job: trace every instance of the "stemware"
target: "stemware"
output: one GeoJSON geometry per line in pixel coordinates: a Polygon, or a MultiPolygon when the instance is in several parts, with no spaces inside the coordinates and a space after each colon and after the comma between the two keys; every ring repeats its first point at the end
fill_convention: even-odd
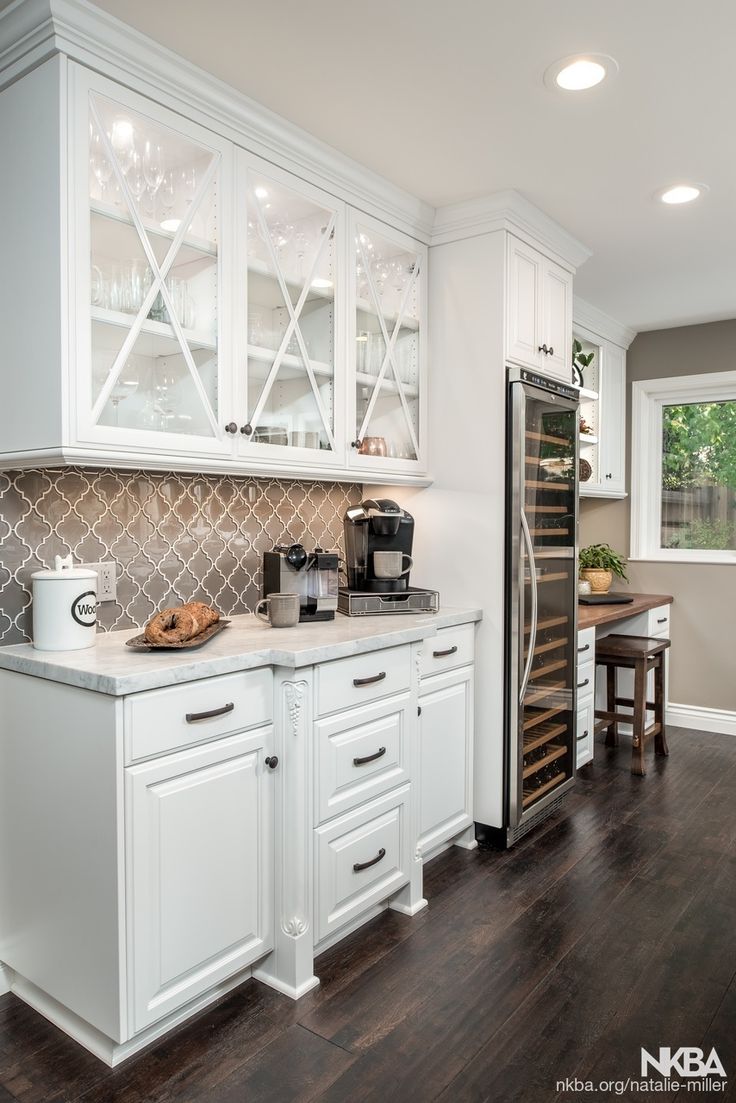
{"type": "Polygon", "coordinates": [[[304,259],[311,246],[311,241],[309,237],[303,229],[296,231],[294,238],[294,248],[297,261],[297,275],[299,280],[302,281],[304,277],[304,259]]]}
{"type": "Polygon", "coordinates": [[[162,179],[159,191],[159,196],[165,221],[170,220],[175,206],[177,195],[177,189],[174,174],[171,170],[164,174],[162,179]]]}
{"type": "Polygon", "coordinates": [[[186,168],[181,171],[181,181],[182,189],[187,205],[191,205],[196,194],[198,181],[196,169],[192,168],[186,168]]]}
{"type": "Polygon", "coordinates": [[[146,179],[143,170],[143,159],[141,155],[137,150],[133,150],[133,155],[126,179],[129,190],[137,204],[139,204],[147,186],[146,179]]]}
{"type": "Polygon", "coordinates": [[[110,142],[120,169],[125,176],[133,163],[133,155],[135,151],[133,126],[128,119],[120,118],[115,120],[110,135],[110,142]]]}
{"type": "Polygon", "coordinates": [[[272,241],[280,264],[282,263],[284,251],[291,241],[294,233],[294,226],[284,219],[276,219],[268,225],[272,241]]]}
{"type": "Polygon", "coordinates": [[[114,410],[114,417],[115,425],[119,426],[119,407],[120,403],[135,394],[139,384],[137,377],[133,379],[133,373],[136,371],[130,359],[124,366],[119,377],[112,390],[110,397],[110,401],[114,410]]]}
{"type": "Polygon", "coordinates": [[[102,138],[99,133],[94,133],[90,143],[90,165],[100,192],[100,198],[104,200],[107,185],[113,173],[113,167],[108,157],[102,138]]]}
{"type": "Polygon", "coordinates": [[[164,157],[162,147],[149,139],[145,144],[143,156],[143,171],[145,180],[148,187],[147,192],[149,199],[148,208],[150,212],[150,217],[154,217],[156,196],[164,177],[164,157]]]}

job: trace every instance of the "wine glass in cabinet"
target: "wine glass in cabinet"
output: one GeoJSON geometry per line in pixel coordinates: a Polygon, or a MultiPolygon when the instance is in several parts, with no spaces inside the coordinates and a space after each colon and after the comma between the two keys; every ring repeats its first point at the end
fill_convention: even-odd
{"type": "Polygon", "coordinates": [[[224,385],[221,364],[229,308],[223,290],[222,219],[228,203],[232,167],[230,145],[161,107],[90,74],[75,71],[76,137],[73,170],[76,199],[77,393],[78,436],[82,442],[104,443],[115,448],[226,455],[232,451],[232,436],[225,427],[231,419],[229,385],[224,385]]]}
{"type": "Polygon", "coordinates": [[[359,470],[412,475],[424,469],[426,377],[425,362],[424,306],[426,299],[426,249],[421,243],[363,215],[354,213],[349,231],[353,261],[351,273],[352,308],[349,359],[352,381],[349,464],[359,470]]]}
{"type": "Polygon", "coordinates": [[[245,303],[244,348],[239,352],[236,384],[240,447],[245,454],[283,466],[306,463],[328,467],[344,463],[344,373],[335,371],[342,345],[344,266],[344,206],[316,188],[301,182],[252,156],[243,154],[239,166],[239,294],[245,303]]]}

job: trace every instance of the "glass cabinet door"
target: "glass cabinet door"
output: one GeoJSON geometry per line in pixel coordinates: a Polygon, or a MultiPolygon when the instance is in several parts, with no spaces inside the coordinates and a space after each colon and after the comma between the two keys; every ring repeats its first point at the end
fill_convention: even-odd
{"type": "Polygon", "coordinates": [[[342,209],[317,189],[297,182],[252,159],[244,159],[247,185],[244,198],[247,216],[247,370],[239,381],[238,409],[245,414],[240,430],[241,446],[253,455],[282,462],[298,461],[310,453],[310,460],[332,465],[343,460],[345,433],[335,417],[340,405],[336,391],[335,363],[339,340],[339,245],[342,235],[342,209]]]}
{"type": "Polygon", "coordinates": [[[89,229],[88,284],[85,271],[76,284],[89,303],[90,330],[89,371],[81,384],[80,435],[129,446],[217,452],[232,447],[224,432],[218,348],[220,312],[220,220],[224,149],[211,147],[185,133],[160,122],[159,110],[132,96],[135,109],[90,88],[86,97],[88,199],[84,220],[89,229]]]}
{"type": "Polygon", "coordinates": [[[422,318],[426,251],[406,235],[392,234],[379,224],[357,217],[352,228],[354,256],[354,331],[351,342],[354,371],[354,437],[350,445],[353,465],[380,469],[413,471],[422,460],[423,373],[422,318]]]}

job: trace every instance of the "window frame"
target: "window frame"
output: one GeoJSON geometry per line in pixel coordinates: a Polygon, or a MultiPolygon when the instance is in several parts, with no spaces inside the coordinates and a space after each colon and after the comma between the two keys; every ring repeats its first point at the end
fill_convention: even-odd
{"type": "Polygon", "coordinates": [[[661,548],[662,415],[664,406],[703,402],[736,401],[736,370],[683,376],[641,380],[632,383],[631,539],[630,559],[643,561],[736,564],[736,550],[661,548]]]}

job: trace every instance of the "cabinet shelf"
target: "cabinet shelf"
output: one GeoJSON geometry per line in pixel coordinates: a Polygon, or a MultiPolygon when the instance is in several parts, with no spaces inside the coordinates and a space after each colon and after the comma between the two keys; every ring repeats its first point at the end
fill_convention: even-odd
{"type": "MultiPolygon", "coordinates": [[[[158,356],[181,354],[181,346],[170,324],[147,319],[140,326],[140,333],[155,338],[152,354],[158,356]]],[[[135,315],[111,310],[99,307],[92,307],[90,312],[93,323],[128,329],[132,327],[135,315]]],[[[202,332],[183,329],[183,334],[190,349],[195,350],[199,349],[216,350],[217,346],[216,340],[212,335],[202,332]]]]}
{"type": "MultiPolygon", "coordinates": [[[[541,769],[551,764],[552,762],[561,757],[567,752],[567,748],[563,745],[551,744],[546,755],[538,761],[531,764],[523,768],[523,778],[526,779],[530,777],[541,769]]],[[[526,746],[523,750],[527,751],[526,746]]]]}
{"type": "Polygon", "coordinates": [[[532,692],[528,692],[524,700],[524,707],[529,706],[545,699],[555,693],[566,690],[566,685],[564,680],[559,682],[552,684],[535,688],[532,692]]]}
{"type": "MultiPolygon", "coordinates": [[[[249,302],[272,309],[280,308],[285,309],[286,306],[276,273],[272,270],[266,262],[249,256],[247,268],[250,283],[249,302]]],[[[324,287],[316,287],[311,284],[305,303],[322,302],[331,305],[334,301],[334,286],[324,287]]],[[[303,289],[305,281],[296,278],[288,273],[282,273],[286,287],[292,293],[292,303],[296,303],[303,289]]]]}
{"type": "MultiPolygon", "coordinates": [[[[93,215],[131,229],[137,234],[133,220],[129,213],[117,207],[98,200],[90,200],[90,210],[93,215]]],[[[217,258],[218,248],[216,242],[193,235],[185,235],[181,248],[190,249],[197,253],[217,258]]],[[[141,221],[147,233],[170,242],[175,238],[177,232],[164,229],[154,220],[143,217],[141,221]]]]}
{"type": "Polygon", "coordinates": [[[580,434],[580,446],[591,445],[597,445],[599,441],[597,436],[590,434],[580,434]]]}
{"type": "Polygon", "coordinates": [[[561,772],[540,787],[535,789],[524,789],[523,802],[523,808],[527,807],[538,800],[547,792],[561,784],[566,778],[566,772],[561,772]]]}
{"type": "Polygon", "coordinates": [[[579,399],[590,401],[598,401],[599,397],[599,392],[585,387],[578,388],[579,399]]]}
{"type": "MultiPolygon", "coordinates": [[[[276,356],[276,352],[271,349],[254,345],[248,345],[248,360],[254,364],[263,366],[261,372],[251,366],[250,373],[254,378],[265,379],[276,356]]],[[[288,353],[283,356],[278,372],[277,378],[284,379],[308,378],[305,366],[301,357],[288,353]]],[[[335,374],[332,365],[309,358],[310,363],[315,376],[332,379],[335,374]]]]}
{"type": "Polygon", "coordinates": [[[523,725],[524,732],[532,732],[535,728],[539,729],[539,726],[547,723],[545,722],[565,711],[567,706],[563,704],[546,709],[544,709],[537,713],[533,713],[525,718],[523,725]]]}
{"type": "MultiPolygon", "coordinates": [[[[356,382],[361,385],[366,385],[373,389],[377,381],[377,376],[366,373],[358,372],[356,375],[356,382]]],[[[384,377],[381,384],[381,392],[387,394],[398,394],[398,386],[394,381],[384,377]]],[[[418,394],[418,388],[412,384],[402,383],[404,394],[407,397],[416,397],[418,394]]]]}
{"type": "Polygon", "coordinates": [[[540,726],[536,729],[524,735],[523,740],[523,752],[526,754],[549,742],[567,731],[567,723],[547,723],[540,726]]]}

